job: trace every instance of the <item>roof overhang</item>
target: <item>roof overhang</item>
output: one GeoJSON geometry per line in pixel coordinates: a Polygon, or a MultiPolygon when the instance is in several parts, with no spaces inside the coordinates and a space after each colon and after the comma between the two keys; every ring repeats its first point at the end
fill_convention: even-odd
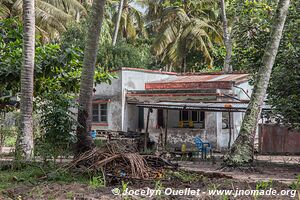
{"type": "MultiPolygon", "coordinates": [[[[228,102],[224,103],[220,102],[220,103],[213,102],[197,103],[192,103],[172,102],[161,102],[157,103],[137,103],[136,106],[138,107],[151,108],[158,109],[179,110],[198,110],[202,111],[219,112],[244,112],[247,110],[248,104],[246,103],[232,102],[228,103],[228,102]]],[[[268,111],[272,108],[268,105],[263,105],[262,107],[262,111],[268,111]]]]}

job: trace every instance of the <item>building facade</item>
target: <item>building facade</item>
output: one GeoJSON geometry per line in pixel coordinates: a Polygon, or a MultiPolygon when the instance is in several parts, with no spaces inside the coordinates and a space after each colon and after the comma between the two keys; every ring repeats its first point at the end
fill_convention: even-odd
{"type": "Polygon", "coordinates": [[[197,134],[203,139],[211,142],[214,148],[222,150],[228,147],[229,141],[233,142],[237,136],[241,125],[245,109],[252,91],[252,86],[249,85],[248,74],[237,73],[231,74],[212,73],[202,74],[180,74],[169,72],[130,68],[121,68],[123,69],[116,71],[118,78],[113,80],[111,84],[98,84],[95,89],[95,93],[93,99],[93,118],[92,129],[99,130],[130,131],[143,132],[148,126],[149,138],[157,143],[160,135],[167,126],[168,138],[168,143],[175,146],[180,146],[184,143],[191,147],[194,143],[194,138],[197,134]],[[152,111],[148,113],[148,108],[152,111]]]}

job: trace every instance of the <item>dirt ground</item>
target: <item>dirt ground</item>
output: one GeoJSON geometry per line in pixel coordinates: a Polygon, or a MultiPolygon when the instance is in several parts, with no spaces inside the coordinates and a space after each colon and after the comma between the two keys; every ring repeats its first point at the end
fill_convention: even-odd
{"type": "Polygon", "coordinates": [[[298,175],[300,174],[300,164],[287,164],[262,161],[257,162],[256,166],[254,171],[249,172],[237,171],[238,170],[232,171],[228,171],[220,169],[221,167],[220,163],[213,164],[210,162],[198,162],[178,161],[180,168],[185,170],[201,172],[208,174],[219,173],[225,174],[235,179],[240,180],[244,180],[250,182],[264,181],[273,180],[280,182],[289,184],[296,180],[298,175]]]}
{"type": "MultiPolygon", "coordinates": [[[[24,185],[6,190],[3,194],[3,199],[22,199],[26,200],[33,199],[78,199],[82,200],[95,199],[107,200],[112,199],[295,199],[298,197],[282,196],[258,196],[244,196],[230,197],[223,195],[218,195],[211,196],[206,192],[211,189],[237,189],[253,190],[257,188],[257,184],[245,181],[240,181],[235,179],[221,178],[209,178],[200,175],[202,178],[197,181],[184,181],[177,178],[167,179],[162,179],[159,183],[162,190],[167,188],[178,189],[190,188],[195,190],[200,189],[201,191],[200,195],[196,196],[191,195],[187,196],[180,196],[176,195],[170,196],[163,195],[152,197],[141,198],[141,196],[121,196],[113,195],[111,191],[114,188],[121,188],[121,185],[110,185],[106,187],[95,189],[87,185],[75,183],[66,184],[52,183],[43,183],[33,186],[24,185]]],[[[157,182],[153,181],[131,181],[127,184],[129,189],[143,189],[147,190],[147,188],[158,189],[157,182]]],[[[279,191],[290,188],[287,185],[274,181],[273,181],[271,187],[279,191]]]]}
{"type": "MultiPolygon", "coordinates": [[[[162,172],[160,178],[153,180],[132,180],[108,179],[105,187],[95,187],[88,183],[82,183],[76,182],[65,183],[49,181],[40,181],[32,183],[22,182],[6,189],[0,192],[0,200],[12,199],[25,200],[35,200],[54,199],[63,200],[67,199],[82,200],[89,200],[130,199],[218,199],[222,200],[233,199],[296,199],[300,200],[300,178],[296,179],[300,174],[300,156],[256,156],[255,170],[245,172],[237,170],[225,171],[220,169],[221,165],[220,159],[221,155],[217,155],[215,160],[209,160],[203,161],[199,160],[193,161],[189,161],[182,159],[179,161],[175,161],[179,166],[179,170],[166,170],[162,172]],[[173,195],[167,195],[159,193],[150,197],[150,195],[114,195],[112,190],[123,191],[149,191],[149,189],[156,191],[161,191],[172,190],[173,195]],[[276,190],[278,195],[233,195],[240,190],[265,190],[276,190]],[[177,191],[188,189],[201,192],[196,194],[178,195],[177,191]],[[231,190],[234,192],[230,195],[221,193],[218,195],[208,193],[216,190],[231,190]],[[296,192],[293,196],[290,193],[283,195],[279,192],[284,191],[292,192],[292,190],[296,192]]],[[[9,158],[4,159],[9,161],[9,158]]]]}
{"type": "Polygon", "coordinates": [[[231,199],[300,199],[299,190],[293,197],[289,194],[285,195],[275,195],[270,196],[262,195],[217,195],[210,195],[209,190],[266,190],[276,190],[278,193],[283,190],[292,190],[292,186],[293,182],[287,183],[283,181],[278,181],[277,179],[292,179],[296,180],[296,175],[300,174],[300,167],[297,165],[284,166],[280,165],[258,166],[256,172],[243,172],[239,171],[223,172],[211,169],[218,168],[218,164],[213,165],[208,162],[179,162],[181,170],[166,170],[162,172],[162,178],[155,180],[129,180],[109,179],[107,185],[104,187],[93,188],[92,185],[76,183],[38,182],[40,183],[18,185],[2,192],[0,199],[18,199],[22,200],[41,199],[62,199],[90,200],[129,199],[218,199],[222,200],[231,199]],[[193,190],[198,190],[201,192],[196,195],[187,195],[181,196],[176,194],[172,195],[168,195],[160,194],[151,196],[131,195],[113,195],[112,191],[115,187],[121,190],[143,190],[147,191],[148,189],[166,191],[169,187],[174,191],[189,188],[193,190]]]}

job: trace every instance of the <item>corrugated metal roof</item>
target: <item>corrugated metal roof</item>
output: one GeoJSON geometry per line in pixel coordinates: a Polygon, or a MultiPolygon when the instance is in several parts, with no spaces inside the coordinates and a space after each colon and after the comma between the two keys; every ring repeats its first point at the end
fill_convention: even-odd
{"type": "Polygon", "coordinates": [[[161,81],[157,81],[149,82],[150,83],[158,83],[181,82],[217,82],[221,81],[232,82],[247,81],[249,77],[249,75],[247,74],[222,74],[216,75],[218,74],[214,74],[208,75],[210,74],[206,74],[202,75],[185,75],[169,78],[161,81]]]}
{"type": "Polygon", "coordinates": [[[237,85],[241,83],[247,82],[249,78],[249,74],[204,74],[202,75],[183,75],[170,78],[160,81],[149,82],[145,84],[145,88],[149,90],[154,89],[202,89],[207,88],[226,89],[230,89],[233,85],[237,85]]]}
{"type": "MultiPolygon", "coordinates": [[[[158,103],[138,103],[137,105],[138,107],[151,108],[161,109],[180,110],[201,110],[205,111],[224,112],[245,112],[249,104],[245,103],[234,102],[226,103],[221,103],[223,102],[218,103],[214,102],[210,103],[211,102],[199,103],[191,103],[171,102],[160,102],[158,103]]],[[[271,109],[272,108],[268,105],[263,105],[262,111],[266,111],[271,109]]]]}

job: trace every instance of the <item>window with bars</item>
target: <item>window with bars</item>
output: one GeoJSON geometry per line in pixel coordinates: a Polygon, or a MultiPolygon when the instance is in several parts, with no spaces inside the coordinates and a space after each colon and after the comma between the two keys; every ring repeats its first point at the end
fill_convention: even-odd
{"type": "Polygon", "coordinates": [[[203,122],[205,119],[205,112],[199,111],[180,111],[179,120],[182,121],[192,121],[197,123],[198,122],[203,122]]]}
{"type": "Polygon", "coordinates": [[[198,124],[198,127],[203,128],[204,128],[205,120],[205,112],[201,111],[192,111],[182,110],[184,111],[179,111],[179,121],[186,122],[192,121],[194,124],[198,124]]]}
{"type": "Polygon", "coordinates": [[[95,122],[107,122],[107,103],[102,103],[100,104],[93,104],[92,113],[92,121],[95,122]]]}

